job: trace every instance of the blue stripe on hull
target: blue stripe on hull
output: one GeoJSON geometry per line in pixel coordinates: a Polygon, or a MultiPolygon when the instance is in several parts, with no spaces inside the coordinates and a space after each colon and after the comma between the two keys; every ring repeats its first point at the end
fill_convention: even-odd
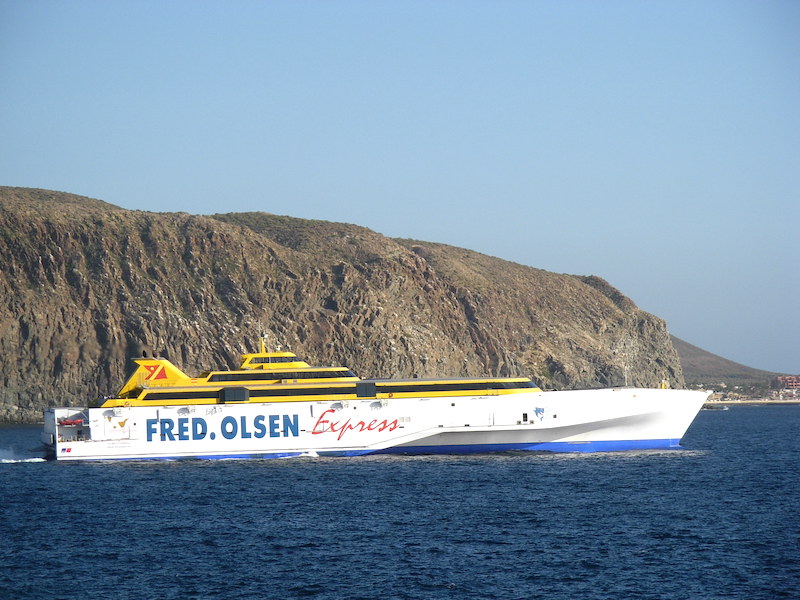
{"type": "Polygon", "coordinates": [[[360,450],[322,451],[318,451],[318,455],[322,457],[352,457],[368,455],[379,453],[373,450],[365,450],[360,450]]]}
{"type": "Polygon", "coordinates": [[[462,445],[420,446],[410,446],[392,447],[374,452],[378,454],[468,454],[498,452],[517,450],[527,451],[568,453],[573,452],[606,452],[632,450],[667,449],[675,449],[680,448],[678,439],[660,439],[656,440],[621,440],[582,442],[546,442],[531,444],[484,444],[462,445]]]}
{"type": "MultiPolygon", "coordinates": [[[[78,460],[93,461],[131,461],[154,460],[172,461],[193,460],[229,460],[252,459],[267,459],[292,458],[306,456],[306,452],[296,452],[264,453],[234,454],[206,455],[166,455],[134,456],[118,457],[114,456],[98,457],[82,457],[78,460]]],[[[76,459],[61,459],[65,462],[71,462],[76,459]]]]}
{"type": "MultiPolygon", "coordinates": [[[[657,440],[623,440],[580,442],[557,442],[497,444],[441,445],[400,446],[377,450],[357,449],[320,451],[317,456],[348,457],[378,454],[422,455],[431,454],[447,454],[454,455],[502,452],[518,450],[524,451],[569,453],[574,452],[601,452],[658,449],[675,449],[680,448],[678,439],[659,439],[657,440]]],[[[260,452],[243,454],[168,456],[115,457],[87,458],[83,460],[174,460],[197,459],[217,460],[222,459],[261,459],[288,458],[309,456],[310,451],[267,453],[260,452]]]]}

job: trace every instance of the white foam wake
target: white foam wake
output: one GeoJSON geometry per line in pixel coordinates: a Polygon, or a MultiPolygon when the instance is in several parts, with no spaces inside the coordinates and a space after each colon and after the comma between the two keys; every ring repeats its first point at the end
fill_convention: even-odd
{"type": "Polygon", "coordinates": [[[34,457],[29,454],[31,453],[22,453],[17,451],[13,448],[6,448],[0,449],[0,464],[35,462],[43,462],[46,460],[41,457],[34,457]]]}

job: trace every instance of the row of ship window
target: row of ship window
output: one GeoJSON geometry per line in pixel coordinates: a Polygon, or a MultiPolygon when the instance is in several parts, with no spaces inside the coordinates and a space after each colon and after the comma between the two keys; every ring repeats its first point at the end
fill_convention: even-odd
{"type": "Polygon", "coordinates": [[[359,397],[368,398],[375,397],[377,393],[384,394],[459,391],[473,391],[478,392],[494,390],[529,388],[535,387],[531,381],[493,381],[481,382],[384,384],[367,381],[361,381],[353,385],[331,387],[297,388],[285,388],[281,387],[262,389],[251,389],[240,387],[215,390],[175,392],[149,392],[143,397],[144,401],[173,400],[217,399],[226,402],[245,401],[250,398],[297,396],[355,395],[359,397]]]}
{"type": "Polygon", "coordinates": [[[242,372],[227,372],[215,373],[210,376],[208,382],[233,381],[255,381],[293,379],[306,379],[356,377],[354,373],[349,370],[295,372],[253,371],[242,372]]]}

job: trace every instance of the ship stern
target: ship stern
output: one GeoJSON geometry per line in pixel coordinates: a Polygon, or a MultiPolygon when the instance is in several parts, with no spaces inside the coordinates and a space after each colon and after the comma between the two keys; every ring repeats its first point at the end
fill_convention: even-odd
{"type": "Polygon", "coordinates": [[[57,426],[56,409],[51,408],[45,410],[43,414],[44,420],[43,430],[40,435],[42,443],[45,449],[46,457],[51,459],[56,457],[57,426]]]}
{"type": "Polygon", "coordinates": [[[65,450],[61,448],[65,442],[82,442],[90,439],[90,430],[88,420],[88,410],[81,408],[51,408],[44,411],[44,423],[41,435],[41,441],[45,449],[46,457],[51,459],[70,458],[62,455],[65,450]]]}

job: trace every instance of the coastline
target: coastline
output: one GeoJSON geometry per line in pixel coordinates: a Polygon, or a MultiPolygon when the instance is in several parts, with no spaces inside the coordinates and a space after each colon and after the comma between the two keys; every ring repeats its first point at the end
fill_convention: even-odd
{"type": "Polygon", "coordinates": [[[794,398],[796,399],[780,400],[756,399],[732,400],[715,400],[704,403],[703,408],[712,408],[716,406],[745,405],[800,405],[800,398],[794,398]]]}

